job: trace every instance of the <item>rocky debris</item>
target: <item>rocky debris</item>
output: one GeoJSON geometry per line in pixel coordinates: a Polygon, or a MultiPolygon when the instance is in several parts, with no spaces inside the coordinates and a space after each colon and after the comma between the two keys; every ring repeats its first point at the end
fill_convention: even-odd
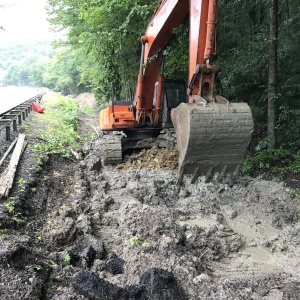
{"type": "Polygon", "coordinates": [[[167,300],[171,299],[174,300],[183,300],[188,299],[183,291],[179,286],[174,277],[173,274],[165,270],[157,268],[149,268],[140,278],[139,284],[127,285],[123,287],[113,284],[102,278],[101,278],[94,273],[80,272],[75,275],[72,280],[72,284],[77,292],[91,299],[99,300],[102,299],[119,300],[138,299],[167,300]]]}
{"type": "Polygon", "coordinates": [[[45,236],[49,237],[51,241],[60,245],[64,245],[68,244],[73,241],[74,241],[76,231],[74,218],[62,216],[60,217],[55,218],[55,222],[51,223],[47,231],[49,232],[44,232],[45,236]],[[53,225],[52,228],[50,226],[53,225]]]}
{"type": "Polygon", "coordinates": [[[164,129],[161,133],[157,138],[157,143],[159,148],[174,149],[176,148],[176,134],[174,129],[164,129]]]}
{"type": "Polygon", "coordinates": [[[94,249],[95,252],[94,259],[103,259],[105,255],[105,250],[103,241],[98,238],[97,238],[91,234],[86,234],[85,237],[85,243],[88,245],[87,248],[91,248],[94,249]]]}
{"type": "Polygon", "coordinates": [[[90,245],[87,247],[81,252],[80,257],[86,260],[87,266],[90,267],[92,266],[94,261],[96,257],[96,252],[92,246],[90,245]]]}
{"type": "Polygon", "coordinates": [[[117,256],[116,254],[112,252],[109,256],[105,264],[105,266],[107,270],[108,271],[114,275],[121,274],[124,272],[123,266],[124,266],[125,261],[117,256]]]}
{"type": "Polygon", "coordinates": [[[109,282],[101,278],[94,273],[80,272],[75,275],[72,280],[72,284],[75,290],[89,299],[94,300],[108,299],[115,300],[135,299],[135,296],[127,290],[109,282]]]}
{"type": "MultiPolygon", "coordinates": [[[[166,299],[183,300],[188,299],[184,291],[178,284],[173,274],[165,270],[157,268],[150,268],[141,276],[139,284],[145,286],[146,293],[149,294],[145,298],[156,300],[168,300],[166,299]]],[[[139,298],[142,299],[144,298],[139,298]]]]}
{"type": "MultiPolygon", "coordinates": [[[[295,204],[283,186],[276,183],[256,181],[250,178],[240,178],[234,185],[213,181],[207,184],[203,178],[199,178],[195,184],[190,184],[190,178],[184,178],[182,186],[176,186],[176,172],[165,171],[157,167],[147,168],[143,163],[138,167],[133,166],[121,172],[106,165],[98,172],[83,168],[87,180],[91,189],[90,206],[97,210],[98,214],[97,218],[91,218],[91,226],[97,235],[101,236],[108,251],[115,251],[124,262],[124,273],[111,278],[102,267],[98,272],[118,286],[127,286],[139,281],[139,274],[143,274],[149,269],[161,268],[172,271],[173,276],[180,282],[189,299],[198,299],[200,294],[204,300],[211,291],[208,286],[213,286],[215,299],[235,293],[243,299],[255,294],[255,279],[264,282],[270,279],[264,273],[265,266],[263,261],[276,260],[276,264],[285,265],[285,259],[275,252],[268,254],[264,252],[266,245],[279,245],[277,226],[274,222],[277,218],[277,214],[281,216],[277,224],[286,228],[289,222],[298,222],[295,204]],[[227,285],[228,272],[218,274],[217,269],[232,265],[233,270],[238,263],[242,269],[235,274],[248,274],[248,269],[256,271],[254,281],[249,281],[249,277],[244,277],[245,290],[238,292],[227,285]],[[129,243],[134,237],[134,244],[129,243]],[[279,212],[275,207],[281,207],[279,212]]],[[[280,273],[276,267],[270,271],[282,285],[290,270],[280,273]]],[[[153,148],[140,153],[147,167],[147,151],[153,152],[153,148]]],[[[295,248],[291,247],[288,250],[295,254],[295,248]]],[[[258,291],[257,296],[268,292],[258,291]]]]}
{"type": "Polygon", "coordinates": [[[17,260],[26,252],[28,252],[29,244],[31,240],[30,236],[25,235],[21,235],[18,233],[14,231],[8,232],[7,230],[7,234],[0,237],[0,262],[3,264],[12,264],[16,266],[18,264],[17,260]],[[8,234],[11,233],[10,235],[8,234]]]}

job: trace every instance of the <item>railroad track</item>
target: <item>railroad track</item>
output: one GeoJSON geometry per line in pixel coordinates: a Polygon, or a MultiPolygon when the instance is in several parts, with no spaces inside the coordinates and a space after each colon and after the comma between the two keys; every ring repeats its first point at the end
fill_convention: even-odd
{"type": "Polygon", "coordinates": [[[40,101],[45,93],[46,92],[42,92],[38,93],[32,97],[26,100],[22,103],[18,105],[11,108],[3,113],[0,114],[0,131],[4,130],[5,128],[6,132],[6,141],[11,141],[11,130],[12,128],[15,132],[16,131],[18,130],[18,126],[23,124],[23,123],[28,116],[29,114],[32,110],[32,106],[31,106],[33,102],[40,102],[40,101]]]}

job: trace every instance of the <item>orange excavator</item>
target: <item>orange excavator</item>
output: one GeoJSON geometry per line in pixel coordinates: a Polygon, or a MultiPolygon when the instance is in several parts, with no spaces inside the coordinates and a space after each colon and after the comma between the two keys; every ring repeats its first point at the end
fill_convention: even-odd
{"type": "Polygon", "coordinates": [[[181,177],[185,174],[190,174],[195,178],[201,175],[211,176],[216,173],[223,175],[228,173],[234,175],[238,173],[250,141],[253,128],[253,120],[250,108],[246,103],[231,103],[223,97],[213,93],[215,77],[220,68],[213,63],[216,56],[216,30],[218,6],[218,0],[161,0],[158,5],[145,33],[141,38],[142,46],[140,67],[134,100],[130,102],[113,102],[100,112],[100,129],[104,131],[122,131],[129,140],[139,140],[158,136],[163,128],[174,126],[175,130],[179,155],[179,168],[181,177]],[[166,80],[163,75],[164,57],[163,52],[172,34],[174,28],[178,27],[188,15],[190,20],[189,47],[189,75],[187,89],[184,81],[172,80],[166,80]]]}

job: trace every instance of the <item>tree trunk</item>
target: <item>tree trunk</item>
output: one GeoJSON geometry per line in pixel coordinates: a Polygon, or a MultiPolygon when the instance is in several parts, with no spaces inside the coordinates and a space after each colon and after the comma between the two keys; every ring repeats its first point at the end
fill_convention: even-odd
{"type": "Polygon", "coordinates": [[[269,69],[268,92],[268,137],[269,141],[268,146],[269,149],[273,149],[275,145],[275,101],[277,97],[277,55],[278,33],[278,0],[271,0],[270,5],[270,21],[269,44],[269,69]]]}

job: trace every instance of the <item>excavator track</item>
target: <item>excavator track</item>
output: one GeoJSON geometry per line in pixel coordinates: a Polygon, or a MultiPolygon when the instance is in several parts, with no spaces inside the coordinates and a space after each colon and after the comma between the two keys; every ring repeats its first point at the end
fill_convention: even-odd
{"type": "Polygon", "coordinates": [[[251,111],[249,107],[246,103],[229,103],[229,105],[212,103],[205,105],[182,103],[176,108],[172,110],[172,121],[176,130],[177,146],[179,154],[179,162],[180,178],[186,174],[192,174],[194,181],[198,176],[205,175],[209,177],[217,173],[221,176],[228,174],[237,175],[244,158],[246,151],[251,139],[251,134],[253,130],[253,121],[251,111]]]}
{"type": "Polygon", "coordinates": [[[107,165],[111,164],[114,165],[122,162],[122,141],[123,135],[120,133],[116,132],[116,133],[107,134],[102,136],[101,140],[99,142],[99,152],[101,159],[101,161],[103,165],[107,165]]]}
{"type": "Polygon", "coordinates": [[[127,150],[143,149],[147,148],[151,148],[158,145],[156,138],[160,131],[159,130],[154,135],[153,130],[136,130],[131,132],[129,135],[122,132],[106,132],[106,134],[102,136],[99,142],[99,153],[101,157],[101,161],[103,165],[116,165],[122,162],[124,152],[127,150]],[[134,133],[138,133],[135,136],[134,133]]]}

